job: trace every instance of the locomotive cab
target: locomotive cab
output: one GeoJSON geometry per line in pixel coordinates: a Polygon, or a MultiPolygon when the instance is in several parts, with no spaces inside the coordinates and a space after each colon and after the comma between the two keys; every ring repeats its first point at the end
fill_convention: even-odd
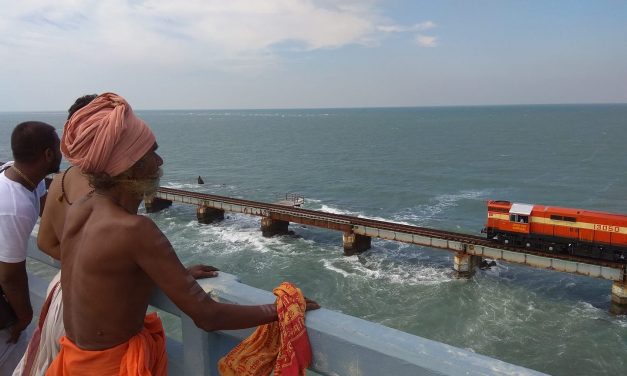
{"type": "Polygon", "coordinates": [[[509,220],[511,223],[511,231],[521,233],[529,234],[530,224],[529,226],[530,221],[529,220],[533,207],[533,205],[517,203],[513,203],[509,211],[509,220]]]}

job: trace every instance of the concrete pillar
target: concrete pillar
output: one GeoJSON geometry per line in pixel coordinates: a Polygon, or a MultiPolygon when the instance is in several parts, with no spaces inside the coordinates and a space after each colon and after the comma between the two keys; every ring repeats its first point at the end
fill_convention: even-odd
{"type": "Polygon", "coordinates": [[[163,199],[156,197],[150,197],[152,198],[145,197],[144,202],[145,209],[147,213],[154,213],[162,210],[172,205],[172,201],[163,199]]]}
{"type": "Polygon", "coordinates": [[[627,314],[627,282],[614,282],[612,286],[611,302],[610,311],[611,313],[619,315],[623,315],[627,314]]]}
{"type": "Polygon", "coordinates": [[[261,220],[261,225],[262,235],[265,237],[271,237],[275,235],[285,235],[292,234],[294,233],[288,230],[289,222],[287,221],[277,220],[267,217],[263,217],[261,220]]]}
{"type": "Polygon", "coordinates": [[[212,208],[204,206],[199,206],[197,209],[197,218],[199,222],[205,224],[209,224],[213,222],[223,220],[224,218],[224,210],[212,208]]]}
{"type": "Polygon", "coordinates": [[[343,235],[343,242],[344,254],[347,256],[353,255],[357,253],[361,253],[371,248],[371,237],[350,232],[345,232],[343,235]]]}
{"type": "Polygon", "coordinates": [[[476,267],[480,265],[481,261],[481,256],[476,256],[461,252],[457,252],[454,257],[454,269],[458,278],[469,278],[474,274],[476,267]]]}

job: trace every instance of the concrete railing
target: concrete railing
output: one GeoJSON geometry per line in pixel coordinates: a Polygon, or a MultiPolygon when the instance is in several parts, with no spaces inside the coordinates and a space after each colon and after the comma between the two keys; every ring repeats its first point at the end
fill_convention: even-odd
{"type": "MultiPolygon", "coordinates": [[[[313,353],[313,361],[310,370],[323,375],[377,375],[525,375],[542,375],[542,373],[510,364],[465,350],[426,339],[370,322],[322,308],[307,314],[306,324],[313,353]]],[[[206,332],[197,328],[189,317],[181,312],[161,291],[157,291],[151,301],[152,306],[170,313],[179,319],[182,336],[182,343],[168,336],[169,375],[217,375],[216,362],[237,343],[250,334],[252,330],[206,332]]],[[[218,301],[239,304],[265,304],[274,302],[274,294],[240,283],[235,276],[222,272],[219,277],[198,281],[204,290],[218,301]]],[[[38,312],[43,303],[50,278],[38,276],[29,271],[29,282],[34,309],[38,312]]],[[[37,250],[31,241],[29,252],[29,257],[58,269],[58,263],[37,250]]]]}

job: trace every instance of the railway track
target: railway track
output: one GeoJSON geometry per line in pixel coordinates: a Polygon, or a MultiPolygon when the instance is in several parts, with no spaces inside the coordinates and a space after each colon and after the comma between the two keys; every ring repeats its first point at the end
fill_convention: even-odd
{"type": "Polygon", "coordinates": [[[623,269],[626,265],[621,263],[547,252],[525,248],[521,248],[500,244],[480,236],[435,229],[353,216],[318,211],[294,207],[288,207],[276,204],[262,202],[188,191],[163,187],[159,187],[158,192],[171,195],[192,197],[200,201],[214,201],[237,205],[257,208],[267,211],[267,216],[278,214],[290,216],[290,222],[310,224],[310,222],[300,221],[300,218],[311,218],[344,226],[364,226],[402,233],[453,241],[471,245],[477,245],[514,252],[589,264],[613,268],[623,269]]]}

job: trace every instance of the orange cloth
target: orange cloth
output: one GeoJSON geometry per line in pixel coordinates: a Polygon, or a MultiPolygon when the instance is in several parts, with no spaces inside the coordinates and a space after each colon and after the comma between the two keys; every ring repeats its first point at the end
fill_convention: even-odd
{"type": "Polygon", "coordinates": [[[76,112],[65,124],[61,142],[61,151],[71,164],[79,167],[85,173],[99,173],[104,172],[113,177],[125,171],[138,161],[155,144],[155,136],[145,122],[135,115],[131,107],[124,98],[113,93],[104,93],[76,112]]]}
{"type": "Polygon", "coordinates": [[[61,351],[50,366],[46,374],[47,376],[68,375],[126,375],[139,375],[144,376],[155,375],[167,375],[167,359],[165,339],[165,335],[161,321],[155,312],[146,316],[144,323],[144,329],[127,342],[106,350],[82,350],[64,335],[61,339],[61,351]]]}
{"type": "Polygon", "coordinates": [[[304,296],[300,290],[288,282],[284,282],[272,291],[277,296],[276,305],[279,321],[261,326],[249,337],[236,346],[233,350],[219,361],[219,371],[222,376],[239,376],[268,375],[274,370],[274,376],[281,376],[304,375],[311,361],[312,355],[306,328],[304,323],[306,306],[304,296]]]}

